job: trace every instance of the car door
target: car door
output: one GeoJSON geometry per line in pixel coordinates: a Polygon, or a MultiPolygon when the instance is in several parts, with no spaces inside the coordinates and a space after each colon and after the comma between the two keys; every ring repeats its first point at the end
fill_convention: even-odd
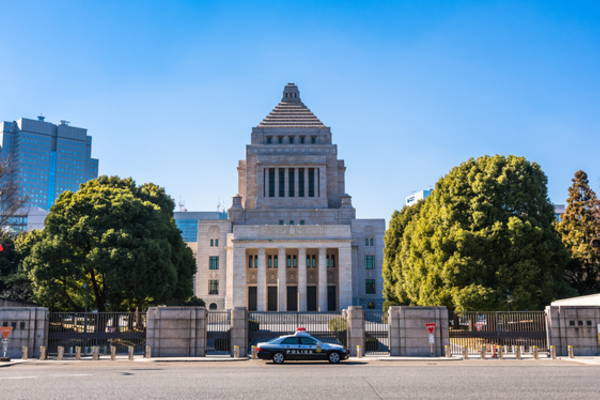
{"type": "Polygon", "coordinates": [[[299,356],[301,351],[301,347],[300,338],[296,337],[288,337],[281,342],[282,349],[285,355],[285,358],[291,360],[299,359],[299,356]]]}
{"type": "Polygon", "coordinates": [[[320,348],[322,347],[318,341],[313,338],[309,337],[302,337],[300,338],[303,351],[306,354],[303,354],[303,358],[312,360],[313,359],[317,359],[324,358],[322,349],[320,348]]]}

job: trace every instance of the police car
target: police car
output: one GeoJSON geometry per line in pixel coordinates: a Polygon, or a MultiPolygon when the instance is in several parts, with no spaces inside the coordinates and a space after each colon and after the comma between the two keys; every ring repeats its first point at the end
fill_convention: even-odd
{"type": "Polygon", "coordinates": [[[308,334],[304,328],[298,328],[294,335],[281,336],[268,342],[258,343],[256,350],[258,358],[266,360],[271,360],[276,364],[282,364],[286,360],[328,360],[329,363],[336,364],[349,357],[349,352],[341,345],[322,342],[316,338],[308,334]]]}

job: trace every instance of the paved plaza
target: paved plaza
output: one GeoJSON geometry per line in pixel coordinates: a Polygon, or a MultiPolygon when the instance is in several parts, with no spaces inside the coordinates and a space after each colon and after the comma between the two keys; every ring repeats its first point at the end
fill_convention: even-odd
{"type": "Polygon", "coordinates": [[[356,361],[334,366],[323,363],[296,362],[278,366],[258,360],[241,362],[223,362],[219,363],[98,361],[72,362],[34,362],[0,369],[0,385],[3,399],[130,399],[135,398],[158,399],[345,399],[546,399],[597,399],[600,392],[600,366],[592,366],[566,361],[539,360],[513,361],[488,360],[450,361],[356,361]]]}

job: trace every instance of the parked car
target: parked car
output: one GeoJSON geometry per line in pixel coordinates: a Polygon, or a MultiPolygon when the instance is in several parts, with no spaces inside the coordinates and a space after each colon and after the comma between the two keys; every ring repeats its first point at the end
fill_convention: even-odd
{"type": "Polygon", "coordinates": [[[276,364],[281,364],[288,360],[328,360],[329,363],[336,364],[343,360],[348,358],[349,354],[348,350],[341,345],[328,343],[323,342],[307,333],[304,328],[298,328],[294,334],[279,337],[268,342],[258,343],[256,350],[258,358],[266,360],[271,360],[276,364]]]}

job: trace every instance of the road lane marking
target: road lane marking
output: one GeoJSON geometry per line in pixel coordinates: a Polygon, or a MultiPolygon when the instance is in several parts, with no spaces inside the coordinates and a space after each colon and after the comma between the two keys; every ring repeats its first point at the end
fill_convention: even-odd
{"type": "Polygon", "coordinates": [[[27,379],[38,378],[38,376],[13,376],[11,377],[0,377],[0,379],[10,380],[27,379]]]}

